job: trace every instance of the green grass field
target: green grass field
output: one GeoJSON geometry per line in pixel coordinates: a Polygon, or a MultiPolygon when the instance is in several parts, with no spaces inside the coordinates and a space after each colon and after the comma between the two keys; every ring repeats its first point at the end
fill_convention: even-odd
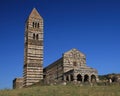
{"type": "Polygon", "coordinates": [[[59,85],[55,86],[39,86],[27,88],[20,89],[10,90],[1,90],[0,92],[0,96],[120,96],[120,85],[118,86],[119,85],[103,86],[83,86],[67,85],[65,86],[59,85]]]}

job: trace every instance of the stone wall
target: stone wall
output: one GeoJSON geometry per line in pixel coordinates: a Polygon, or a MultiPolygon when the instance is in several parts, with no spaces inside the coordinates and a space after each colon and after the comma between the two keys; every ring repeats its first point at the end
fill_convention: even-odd
{"type": "Polygon", "coordinates": [[[15,78],[13,81],[13,89],[16,89],[24,87],[23,86],[23,78],[15,78]]]}
{"type": "Polygon", "coordinates": [[[44,82],[47,84],[54,84],[59,82],[63,80],[63,58],[61,58],[55,62],[54,63],[49,65],[48,67],[44,68],[43,73],[44,71],[44,82]]]}

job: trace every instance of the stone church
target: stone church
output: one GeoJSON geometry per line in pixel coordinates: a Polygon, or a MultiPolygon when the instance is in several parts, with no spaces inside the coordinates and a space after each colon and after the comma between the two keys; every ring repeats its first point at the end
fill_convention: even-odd
{"type": "Polygon", "coordinates": [[[27,19],[25,23],[25,32],[24,39],[25,37],[24,44],[24,58],[23,73],[23,77],[19,78],[15,78],[13,81],[13,88],[19,88],[26,87],[39,82],[42,80],[46,84],[59,84],[65,82],[94,82],[92,81],[97,82],[98,80],[98,74],[97,70],[87,66],[86,63],[86,58],[84,54],[78,50],[74,48],[63,54],[61,58],[49,65],[43,69],[43,50],[44,46],[43,41],[43,34],[44,36],[43,28],[44,24],[43,23],[43,19],[35,8],[34,7],[32,11],[30,14],[27,19]]]}
{"type": "Polygon", "coordinates": [[[44,82],[46,82],[48,84],[60,83],[65,82],[71,81],[75,83],[78,82],[94,82],[98,80],[98,75],[97,70],[96,70],[92,68],[87,66],[86,63],[86,58],[84,54],[78,50],[74,48],[70,50],[69,51],[64,53],[61,58],[56,61],[45,68],[44,69],[43,71],[44,75],[44,82]]]}

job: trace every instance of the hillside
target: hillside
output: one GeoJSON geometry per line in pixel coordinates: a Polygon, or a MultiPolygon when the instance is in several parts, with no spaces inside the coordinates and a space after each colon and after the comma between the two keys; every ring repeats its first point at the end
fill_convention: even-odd
{"type": "Polygon", "coordinates": [[[57,86],[39,86],[27,88],[20,89],[10,90],[1,90],[0,92],[0,96],[120,96],[120,86],[118,85],[101,86],[81,86],[69,85],[65,86],[59,85],[57,86]]]}
{"type": "Polygon", "coordinates": [[[101,75],[99,75],[99,80],[101,80],[102,81],[111,79],[113,83],[114,82],[119,82],[120,84],[120,74],[112,73],[111,74],[101,75]]]}

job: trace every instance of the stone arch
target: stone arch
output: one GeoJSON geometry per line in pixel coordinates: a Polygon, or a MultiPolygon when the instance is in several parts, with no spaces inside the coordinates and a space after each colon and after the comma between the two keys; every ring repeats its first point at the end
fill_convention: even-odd
{"type": "Polygon", "coordinates": [[[73,81],[74,79],[72,73],[70,76],[70,80],[73,81]]]}
{"type": "Polygon", "coordinates": [[[84,75],[84,82],[89,82],[89,75],[85,74],[87,75],[84,75]]]}
{"type": "Polygon", "coordinates": [[[69,81],[69,76],[67,74],[66,79],[66,81],[69,81]]]}
{"type": "Polygon", "coordinates": [[[91,76],[91,82],[96,82],[96,77],[93,73],[91,76]]]}
{"type": "Polygon", "coordinates": [[[81,81],[82,83],[82,75],[78,74],[77,77],[77,81],[81,81]]]}

